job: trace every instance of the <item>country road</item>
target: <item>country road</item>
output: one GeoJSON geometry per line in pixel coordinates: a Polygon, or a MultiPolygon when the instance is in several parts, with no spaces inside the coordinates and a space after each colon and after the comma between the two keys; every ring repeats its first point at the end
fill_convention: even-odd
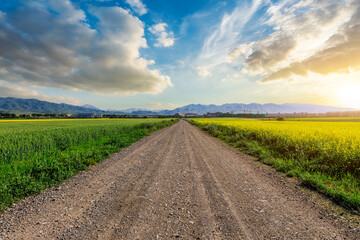
{"type": "Polygon", "coordinates": [[[116,154],[110,158],[73,177],[56,188],[52,188],[37,196],[25,199],[0,216],[0,239],[224,239],[359,239],[360,232],[328,217],[309,201],[300,189],[283,181],[281,176],[268,167],[260,164],[252,158],[233,149],[181,119],[179,123],[154,133],[116,154]]]}

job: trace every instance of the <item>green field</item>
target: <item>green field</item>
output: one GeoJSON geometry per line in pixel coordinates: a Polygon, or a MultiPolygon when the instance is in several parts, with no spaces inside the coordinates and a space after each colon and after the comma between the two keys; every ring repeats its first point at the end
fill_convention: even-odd
{"type": "Polygon", "coordinates": [[[173,124],[176,120],[166,119],[102,119],[72,120],[62,120],[0,120],[0,210],[7,207],[12,203],[17,201],[27,196],[38,193],[45,188],[52,186],[72,176],[81,170],[85,170],[90,165],[97,163],[123,148],[128,146],[152,132],[173,124]]]}
{"type": "Polygon", "coordinates": [[[262,161],[289,175],[298,177],[303,184],[316,190],[343,206],[357,211],[360,210],[360,122],[334,122],[300,121],[268,121],[233,119],[192,119],[193,123],[209,133],[226,141],[231,145],[257,157],[262,161]]]}

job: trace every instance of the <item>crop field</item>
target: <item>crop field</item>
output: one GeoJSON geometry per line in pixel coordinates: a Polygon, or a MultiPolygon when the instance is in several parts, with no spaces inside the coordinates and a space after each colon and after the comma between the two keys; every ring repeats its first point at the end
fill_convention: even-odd
{"type": "Polygon", "coordinates": [[[287,118],[284,120],[289,121],[303,121],[320,122],[360,122],[360,117],[322,117],[318,118],[287,118]]]}
{"type": "Polygon", "coordinates": [[[39,192],[43,189],[52,186],[82,170],[86,169],[90,165],[94,164],[108,157],[113,153],[129,145],[152,132],[170,125],[176,121],[169,119],[92,119],[85,120],[0,120],[0,210],[25,197],[39,192]]]}
{"type": "Polygon", "coordinates": [[[262,161],[289,175],[298,177],[303,184],[320,192],[339,204],[345,207],[356,210],[360,209],[360,122],[322,122],[300,121],[267,121],[232,119],[192,119],[192,123],[213,135],[222,139],[229,143],[229,144],[257,157],[262,161]]]}

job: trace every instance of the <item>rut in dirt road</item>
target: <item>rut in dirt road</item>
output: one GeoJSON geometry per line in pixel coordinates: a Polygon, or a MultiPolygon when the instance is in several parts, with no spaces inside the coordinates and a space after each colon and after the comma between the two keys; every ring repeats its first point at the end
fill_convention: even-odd
{"type": "Polygon", "coordinates": [[[143,139],[105,161],[92,167],[90,171],[82,172],[56,188],[47,190],[41,195],[25,199],[0,217],[0,238],[9,239],[227,239],[358,239],[359,233],[322,216],[305,198],[297,188],[282,184],[274,172],[255,164],[254,159],[236,151],[184,121],[159,131],[143,139]]]}

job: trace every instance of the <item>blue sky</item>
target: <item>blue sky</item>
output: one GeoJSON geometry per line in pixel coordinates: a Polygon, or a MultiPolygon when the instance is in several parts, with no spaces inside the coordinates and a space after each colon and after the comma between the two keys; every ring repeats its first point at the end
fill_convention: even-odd
{"type": "Polygon", "coordinates": [[[76,105],[89,104],[105,109],[145,108],[150,109],[170,109],[192,103],[210,104],[237,103],[307,103],[354,107],[360,107],[360,101],[353,89],[360,91],[360,26],[360,3],[355,0],[284,0],[280,1],[260,0],[236,0],[232,1],[196,0],[169,1],[165,0],[20,0],[0,0],[0,97],[34,98],[55,102],[64,102],[76,105]]]}

